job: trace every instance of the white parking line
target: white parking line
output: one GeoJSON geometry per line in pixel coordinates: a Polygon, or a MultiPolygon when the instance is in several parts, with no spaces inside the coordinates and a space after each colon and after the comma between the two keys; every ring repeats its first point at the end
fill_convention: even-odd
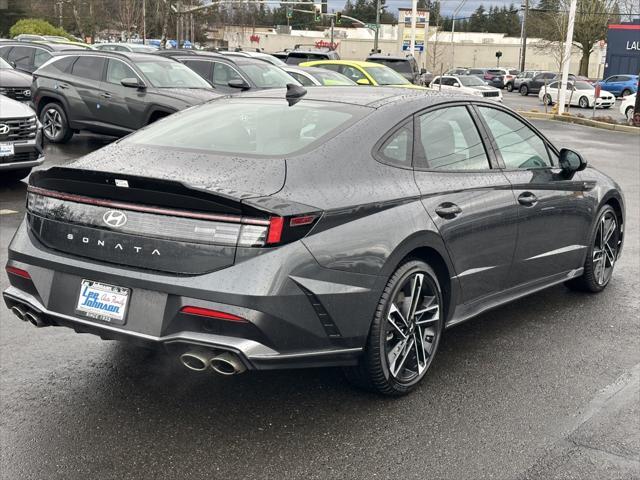
{"type": "Polygon", "coordinates": [[[12,210],[6,209],[0,209],[0,215],[5,215],[16,214],[20,212],[12,210]]]}

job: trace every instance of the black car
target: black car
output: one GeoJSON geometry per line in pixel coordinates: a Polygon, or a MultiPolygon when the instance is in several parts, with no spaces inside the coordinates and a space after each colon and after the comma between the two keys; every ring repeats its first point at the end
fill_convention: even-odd
{"type": "Polygon", "coordinates": [[[299,83],[283,70],[276,66],[261,60],[242,56],[238,57],[225,56],[215,53],[204,52],[199,54],[179,55],[171,55],[174,59],[180,61],[210,83],[220,92],[233,93],[254,89],[283,88],[288,84],[300,85],[299,83]]]}
{"type": "MultiPolygon", "coordinates": [[[[519,87],[519,91],[521,95],[526,96],[529,94],[538,94],[544,85],[560,79],[562,77],[555,72],[541,72],[529,79],[523,79],[519,87]]],[[[568,74],[568,81],[575,81],[577,77],[573,74],[568,74]]]]}
{"type": "Polygon", "coordinates": [[[371,54],[364,60],[368,62],[372,62],[384,65],[394,70],[402,75],[413,84],[420,85],[428,85],[433,78],[433,75],[429,74],[431,78],[425,78],[429,72],[425,69],[419,67],[417,62],[414,57],[410,55],[406,56],[395,56],[379,54],[371,54]]]}
{"type": "Polygon", "coordinates": [[[8,63],[4,59],[0,58],[0,94],[18,101],[29,103],[31,102],[31,93],[30,88],[32,81],[31,75],[16,70],[8,63]]]}
{"type": "Polygon", "coordinates": [[[33,74],[32,95],[37,113],[43,125],[46,139],[54,143],[63,143],[69,140],[76,131],[85,130],[107,135],[122,136],[175,112],[220,96],[209,84],[191,70],[175,60],[151,54],[122,52],[77,51],[60,54],[33,74]]]}
{"type": "Polygon", "coordinates": [[[189,369],[231,375],[247,370],[323,366],[344,366],[350,380],[389,396],[407,393],[424,377],[435,356],[444,329],[519,297],[562,283],[579,290],[600,292],[608,285],[623,242],[624,201],[617,183],[587,164],[577,152],[557,148],[534,127],[510,109],[481,98],[379,87],[290,88],[265,90],[227,97],[183,111],[65,166],[35,172],[30,176],[26,217],[9,246],[7,269],[11,286],[3,293],[6,303],[18,317],[39,326],[66,326],[106,338],[166,346],[189,369]]]}
{"type": "Polygon", "coordinates": [[[305,62],[323,60],[339,60],[340,56],[336,51],[327,49],[312,49],[296,48],[288,52],[286,57],[284,60],[286,64],[293,65],[298,65],[305,62]]]}
{"type": "Polygon", "coordinates": [[[0,43],[0,56],[16,69],[31,74],[51,58],[57,52],[61,52],[73,50],[84,51],[86,49],[81,49],[74,45],[58,43],[53,43],[18,41],[0,43]]]}

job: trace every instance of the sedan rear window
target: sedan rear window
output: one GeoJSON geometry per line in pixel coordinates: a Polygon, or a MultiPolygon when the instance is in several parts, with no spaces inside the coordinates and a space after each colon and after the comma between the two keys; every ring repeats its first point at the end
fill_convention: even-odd
{"type": "Polygon", "coordinates": [[[302,101],[290,107],[284,99],[236,99],[219,100],[172,116],[152,126],[126,138],[123,142],[184,150],[194,150],[243,155],[268,156],[279,156],[292,154],[313,145],[342,130],[369,111],[367,107],[325,102],[302,101]]]}

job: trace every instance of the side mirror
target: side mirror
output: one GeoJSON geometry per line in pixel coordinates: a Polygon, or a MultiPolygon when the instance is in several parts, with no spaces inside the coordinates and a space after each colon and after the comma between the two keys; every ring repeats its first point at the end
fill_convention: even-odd
{"type": "Polygon", "coordinates": [[[10,64],[14,69],[17,68],[17,65],[15,61],[11,61],[9,62],[10,64]]]}
{"type": "Polygon", "coordinates": [[[359,78],[356,83],[359,85],[364,85],[362,86],[371,85],[370,81],[368,79],[364,78],[359,78]]]}
{"type": "Polygon", "coordinates": [[[120,81],[121,85],[131,88],[136,88],[145,89],[146,85],[141,81],[137,78],[132,77],[130,78],[125,78],[120,81]]]}
{"type": "Polygon", "coordinates": [[[243,90],[247,90],[251,88],[249,84],[243,79],[239,78],[236,78],[229,81],[228,84],[229,87],[235,88],[243,90]]]}
{"type": "Polygon", "coordinates": [[[587,167],[587,163],[580,154],[572,150],[563,148],[560,152],[559,158],[560,166],[564,171],[568,173],[572,173],[583,170],[587,167]]]}
{"type": "Polygon", "coordinates": [[[426,68],[421,68],[420,70],[420,74],[423,75],[427,73],[427,72],[426,68]]]}

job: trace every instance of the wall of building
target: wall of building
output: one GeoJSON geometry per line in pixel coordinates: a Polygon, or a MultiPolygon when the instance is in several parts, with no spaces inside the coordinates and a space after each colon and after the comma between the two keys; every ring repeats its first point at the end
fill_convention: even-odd
{"type": "MultiPolygon", "coordinates": [[[[500,66],[518,67],[520,51],[520,38],[506,37],[502,34],[460,32],[454,34],[452,43],[450,32],[440,32],[430,29],[425,54],[416,54],[418,61],[430,71],[438,73],[454,66],[473,67],[492,67],[497,65],[495,53],[501,50],[500,66]]],[[[225,26],[217,32],[231,49],[239,46],[243,48],[259,48],[267,52],[274,52],[292,48],[301,43],[312,47],[317,41],[329,42],[329,31],[294,31],[290,34],[278,34],[273,29],[232,26],[225,26]]],[[[337,45],[337,51],[343,59],[364,60],[373,47],[373,33],[367,29],[343,29],[335,28],[334,33],[334,41],[337,45]]],[[[527,44],[526,67],[533,70],[558,70],[559,47],[549,48],[539,39],[529,39],[527,44]]],[[[388,26],[382,30],[379,46],[383,53],[400,54],[404,26],[388,26]]],[[[602,52],[597,45],[591,56],[589,76],[595,78],[603,75],[601,62],[602,52]]],[[[574,47],[571,62],[571,73],[577,73],[581,55],[580,49],[574,47]]]]}

